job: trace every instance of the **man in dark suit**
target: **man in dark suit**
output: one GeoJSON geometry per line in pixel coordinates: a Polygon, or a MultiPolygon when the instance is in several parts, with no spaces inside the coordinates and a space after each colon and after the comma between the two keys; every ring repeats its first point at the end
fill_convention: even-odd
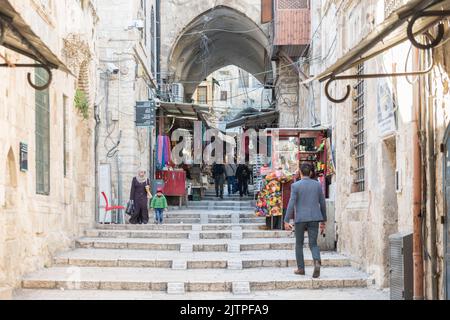
{"type": "Polygon", "coordinates": [[[305,275],[305,268],[303,252],[304,238],[304,233],[307,228],[308,234],[309,244],[314,260],[314,267],[313,278],[318,278],[320,275],[320,269],[321,263],[320,250],[317,243],[319,232],[319,226],[322,234],[325,229],[325,224],[327,219],[325,198],[321,186],[319,182],[310,178],[312,170],[312,165],[305,163],[300,167],[301,180],[293,184],[291,188],[291,195],[285,219],[285,230],[292,230],[293,226],[289,224],[290,220],[294,219],[295,223],[296,245],[296,257],[298,269],[294,273],[300,275],[305,275]]]}

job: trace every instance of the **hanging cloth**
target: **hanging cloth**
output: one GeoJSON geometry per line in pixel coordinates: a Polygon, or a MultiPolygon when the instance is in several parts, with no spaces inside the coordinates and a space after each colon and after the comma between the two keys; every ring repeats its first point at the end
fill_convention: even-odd
{"type": "Polygon", "coordinates": [[[157,151],[157,164],[160,169],[161,169],[171,162],[171,151],[170,138],[167,136],[158,136],[157,151]]]}

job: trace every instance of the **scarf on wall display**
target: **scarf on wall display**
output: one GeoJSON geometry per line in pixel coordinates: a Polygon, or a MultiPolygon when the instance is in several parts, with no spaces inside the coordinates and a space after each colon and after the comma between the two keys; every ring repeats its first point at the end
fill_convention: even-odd
{"type": "Polygon", "coordinates": [[[167,164],[171,162],[170,138],[167,136],[158,136],[157,151],[157,165],[159,169],[160,169],[164,168],[167,164]]]}

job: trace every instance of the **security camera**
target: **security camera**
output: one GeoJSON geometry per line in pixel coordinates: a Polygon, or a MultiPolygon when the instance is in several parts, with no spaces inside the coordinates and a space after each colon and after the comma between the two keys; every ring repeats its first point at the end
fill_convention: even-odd
{"type": "Polygon", "coordinates": [[[108,72],[112,73],[113,74],[117,74],[119,73],[119,69],[115,64],[111,63],[107,63],[107,68],[108,72]]]}
{"type": "Polygon", "coordinates": [[[155,101],[155,105],[157,108],[161,107],[161,103],[160,99],[156,98],[155,101]]]}

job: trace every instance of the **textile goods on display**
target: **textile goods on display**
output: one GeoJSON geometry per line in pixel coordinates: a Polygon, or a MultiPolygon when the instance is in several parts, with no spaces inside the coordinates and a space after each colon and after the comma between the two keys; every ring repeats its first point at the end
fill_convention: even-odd
{"type": "Polygon", "coordinates": [[[258,199],[256,205],[256,216],[261,217],[275,217],[283,215],[283,207],[282,188],[282,184],[289,182],[293,179],[292,175],[286,171],[282,170],[277,170],[268,174],[265,178],[263,182],[263,186],[261,191],[258,195],[258,199]]]}
{"type": "Polygon", "coordinates": [[[166,136],[158,136],[157,151],[157,165],[160,169],[164,167],[171,162],[170,137],[166,136]]]}

